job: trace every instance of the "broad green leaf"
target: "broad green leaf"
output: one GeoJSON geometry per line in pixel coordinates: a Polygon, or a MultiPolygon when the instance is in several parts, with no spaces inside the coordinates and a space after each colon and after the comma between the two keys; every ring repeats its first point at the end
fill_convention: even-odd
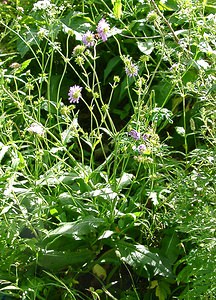
{"type": "MultiPolygon", "coordinates": [[[[118,195],[117,193],[113,191],[110,187],[104,187],[106,188],[102,188],[91,191],[83,194],[83,196],[88,197],[100,197],[104,199],[104,200],[108,200],[109,201],[115,199],[118,195]]],[[[99,185],[96,186],[99,187],[99,185]]]]}
{"type": "Polygon", "coordinates": [[[11,204],[10,204],[3,208],[0,214],[1,215],[5,214],[12,208],[13,204],[12,202],[11,204]]]}
{"type": "Polygon", "coordinates": [[[64,167],[62,163],[62,162],[56,164],[46,172],[42,175],[41,175],[39,180],[37,180],[36,184],[39,185],[44,185],[53,186],[58,185],[63,182],[65,184],[70,184],[75,181],[75,182],[79,184],[79,189],[81,192],[85,192],[90,190],[90,188],[86,181],[84,177],[87,174],[82,173],[79,169],[80,174],[73,172],[67,172],[63,169],[64,167]]]}
{"type": "Polygon", "coordinates": [[[79,12],[70,11],[70,12],[63,20],[62,18],[62,23],[66,25],[69,28],[73,30],[76,40],[82,40],[82,34],[88,30],[91,30],[92,25],[95,25],[93,21],[88,17],[84,16],[83,13],[79,12]]]}
{"type": "Polygon", "coordinates": [[[0,162],[1,162],[4,156],[7,152],[9,150],[10,146],[3,145],[1,142],[0,149],[1,147],[0,154],[0,162]]]}
{"type": "Polygon", "coordinates": [[[156,288],[156,293],[155,291],[156,296],[160,299],[158,300],[166,300],[167,299],[167,295],[166,291],[162,288],[161,287],[159,284],[156,288]]]}
{"type": "Polygon", "coordinates": [[[57,109],[57,105],[56,102],[52,101],[48,101],[47,99],[43,99],[43,101],[41,101],[40,108],[46,110],[44,111],[49,111],[49,112],[54,114],[56,113],[58,108],[57,109]]]}
{"type": "Polygon", "coordinates": [[[48,233],[48,236],[56,236],[69,235],[73,238],[77,240],[79,240],[91,233],[96,231],[97,228],[104,224],[104,220],[100,218],[97,218],[92,216],[88,216],[84,218],[75,222],[73,222],[61,223],[59,227],[57,229],[53,230],[48,233]]]}
{"type": "Polygon", "coordinates": [[[173,264],[177,259],[180,253],[179,243],[180,243],[179,239],[175,231],[173,231],[163,237],[161,244],[161,254],[162,254],[168,258],[170,263],[173,264]]]}
{"type": "Polygon", "coordinates": [[[196,68],[190,68],[184,75],[182,78],[182,80],[185,85],[189,82],[194,82],[196,81],[198,77],[198,73],[196,68]]]}
{"type": "Polygon", "coordinates": [[[105,230],[107,231],[104,231],[102,235],[98,238],[98,240],[105,239],[106,239],[113,235],[114,233],[115,235],[115,232],[110,230],[105,230]]]}
{"type": "Polygon", "coordinates": [[[123,174],[118,180],[117,178],[118,189],[121,190],[123,190],[121,189],[129,185],[132,181],[134,177],[134,175],[132,174],[127,173],[123,173],[123,174]]]}
{"type": "Polygon", "coordinates": [[[94,256],[93,252],[88,249],[83,249],[81,250],[72,252],[68,251],[49,251],[46,253],[39,253],[38,258],[38,263],[41,267],[55,271],[56,271],[60,270],[69,266],[77,266],[81,265],[90,261],[94,256]]]}
{"type": "MultiPolygon", "coordinates": [[[[21,56],[23,58],[28,51],[30,50],[29,46],[31,46],[35,45],[39,42],[37,34],[37,30],[32,28],[31,29],[31,33],[27,32],[25,32],[25,39],[18,39],[17,42],[17,50],[21,56]]],[[[21,33],[24,34],[24,32],[21,33]]]]}
{"type": "Polygon", "coordinates": [[[137,45],[140,51],[146,55],[150,55],[154,49],[154,45],[153,40],[149,39],[151,40],[149,40],[145,42],[137,42],[137,45]]]}
{"type": "Polygon", "coordinates": [[[75,139],[73,138],[77,135],[77,131],[76,129],[73,125],[72,123],[68,128],[61,133],[61,137],[63,145],[65,145],[69,143],[69,141],[70,143],[72,139],[75,139]]]}
{"type": "Polygon", "coordinates": [[[162,0],[160,1],[158,6],[160,10],[170,11],[177,10],[178,8],[178,1],[174,0],[162,0]]]}
{"type": "Polygon", "coordinates": [[[171,277],[172,275],[171,271],[164,265],[160,257],[157,253],[152,253],[148,248],[143,245],[139,244],[131,244],[127,242],[121,240],[116,242],[116,253],[120,260],[124,262],[133,267],[136,272],[141,276],[143,276],[146,272],[148,275],[148,277],[150,277],[150,273],[152,273],[151,277],[152,276],[160,275],[166,277],[171,277]]]}

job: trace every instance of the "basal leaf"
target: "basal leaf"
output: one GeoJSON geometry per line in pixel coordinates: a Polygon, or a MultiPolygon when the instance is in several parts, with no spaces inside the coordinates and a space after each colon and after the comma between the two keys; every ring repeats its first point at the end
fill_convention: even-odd
{"type": "Polygon", "coordinates": [[[104,224],[104,220],[100,218],[97,218],[93,216],[88,216],[84,218],[75,222],[71,222],[61,223],[59,227],[56,229],[49,232],[48,236],[56,236],[69,235],[73,238],[77,240],[81,239],[85,236],[91,233],[96,231],[97,228],[104,224]]]}
{"type": "Polygon", "coordinates": [[[171,271],[164,265],[159,255],[156,253],[151,252],[146,246],[139,244],[131,244],[127,242],[121,240],[116,243],[116,253],[120,260],[133,267],[136,272],[141,276],[142,276],[147,273],[149,277],[159,275],[166,277],[171,277],[172,275],[171,271]]]}
{"type": "Polygon", "coordinates": [[[73,251],[49,251],[46,253],[39,253],[38,258],[38,263],[41,267],[55,271],[57,271],[72,265],[73,266],[78,266],[90,261],[93,257],[94,256],[93,252],[87,249],[81,249],[83,250],[71,252],[73,251]]]}

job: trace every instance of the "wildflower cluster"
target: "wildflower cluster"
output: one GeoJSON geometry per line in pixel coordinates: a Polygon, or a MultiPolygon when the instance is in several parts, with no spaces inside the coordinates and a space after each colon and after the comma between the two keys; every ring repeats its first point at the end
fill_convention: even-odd
{"type": "Polygon", "coordinates": [[[139,154],[146,153],[148,153],[147,149],[147,145],[143,142],[147,141],[148,136],[146,135],[148,134],[141,135],[141,133],[133,129],[129,132],[128,131],[128,135],[134,139],[135,141],[139,141],[139,142],[138,146],[133,146],[132,149],[136,151],[138,151],[139,154]]]}
{"type": "MultiPolygon", "coordinates": [[[[97,26],[97,31],[98,37],[102,39],[103,42],[107,41],[108,35],[110,30],[110,26],[104,18],[102,18],[99,22],[97,26]]],[[[83,44],[87,47],[93,47],[95,44],[95,34],[92,32],[88,30],[83,36],[82,39],[83,44]]]]}
{"type": "Polygon", "coordinates": [[[128,77],[130,77],[137,76],[138,74],[139,69],[137,65],[134,63],[133,63],[131,58],[127,57],[124,57],[122,58],[125,65],[125,71],[128,77]]]}
{"type": "Polygon", "coordinates": [[[43,38],[48,36],[49,35],[49,31],[46,29],[42,27],[41,27],[39,31],[38,30],[37,34],[39,38],[39,39],[43,39],[43,38]]]}
{"type": "MultiPolygon", "coordinates": [[[[95,44],[95,35],[92,31],[88,30],[82,37],[82,41],[84,45],[79,45],[74,48],[73,53],[73,54],[76,58],[76,63],[81,66],[84,62],[84,60],[82,56],[81,56],[84,52],[85,51],[85,47],[93,47],[95,44]]],[[[103,42],[107,41],[109,30],[110,32],[110,26],[103,17],[99,22],[97,26],[97,33],[99,37],[100,38],[101,38],[103,42]]],[[[68,95],[69,97],[68,99],[70,103],[79,103],[79,98],[80,100],[81,96],[82,87],[78,86],[79,85],[75,85],[70,87],[68,95]]]]}
{"type": "Polygon", "coordinates": [[[101,38],[103,42],[107,41],[107,35],[110,30],[110,26],[103,17],[99,22],[97,28],[97,32],[100,38],[101,38]]]}
{"type": "Polygon", "coordinates": [[[133,129],[129,131],[128,134],[134,141],[134,143],[132,143],[132,149],[136,155],[137,153],[138,155],[138,157],[134,157],[140,159],[141,156],[144,155],[148,155],[154,152],[160,147],[159,138],[157,134],[156,134],[150,129],[145,133],[143,134],[138,131],[134,129],[133,129]]]}
{"type": "Polygon", "coordinates": [[[33,7],[33,11],[42,10],[48,10],[52,8],[53,6],[54,5],[50,3],[50,0],[42,0],[44,1],[39,1],[35,3],[34,3],[33,7]]]}

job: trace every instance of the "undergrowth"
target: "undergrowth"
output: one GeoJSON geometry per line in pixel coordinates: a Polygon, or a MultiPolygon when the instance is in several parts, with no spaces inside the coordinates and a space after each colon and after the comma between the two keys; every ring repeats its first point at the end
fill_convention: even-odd
{"type": "Polygon", "coordinates": [[[0,92],[0,193],[1,197],[0,228],[0,299],[118,299],[123,300],[144,299],[215,299],[216,294],[215,251],[215,158],[216,117],[215,112],[215,15],[216,7],[212,1],[153,1],[114,0],[110,1],[49,1],[8,0],[0,3],[0,23],[1,33],[0,56],[1,87],[0,92]]]}

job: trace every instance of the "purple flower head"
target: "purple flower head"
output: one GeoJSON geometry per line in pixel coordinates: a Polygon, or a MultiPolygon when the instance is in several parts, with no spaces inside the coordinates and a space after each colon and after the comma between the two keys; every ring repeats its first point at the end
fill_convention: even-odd
{"type": "Polygon", "coordinates": [[[132,138],[136,139],[134,140],[139,140],[140,138],[140,133],[133,129],[128,133],[132,138]]]}
{"type": "Polygon", "coordinates": [[[144,141],[148,140],[149,136],[149,134],[143,134],[142,138],[143,138],[144,141]]]}
{"type": "Polygon", "coordinates": [[[71,87],[70,87],[68,95],[69,97],[68,99],[70,103],[79,103],[79,100],[81,96],[82,87],[75,85],[71,87]]]}
{"type": "Polygon", "coordinates": [[[146,146],[144,144],[140,144],[137,149],[138,149],[138,152],[141,153],[145,151],[146,150],[146,146]]]}
{"type": "Polygon", "coordinates": [[[139,75],[138,74],[138,66],[131,62],[129,63],[131,64],[127,64],[125,67],[125,70],[126,74],[130,77],[139,75]]]}
{"type": "Polygon", "coordinates": [[[100,38],[101,38],[103,42],[107,41],[107,35],[110,30],[110,26],[103,17],[99,22],[97,28],[97,32],[100,38]]]}
{"type": "Polygon", "coordinates": [[[93,47],[95,43],[94,34],[90,31],[88,30],[82,37],[82,41],[84,44],[85,45],[88,47],[93,47]]]}

